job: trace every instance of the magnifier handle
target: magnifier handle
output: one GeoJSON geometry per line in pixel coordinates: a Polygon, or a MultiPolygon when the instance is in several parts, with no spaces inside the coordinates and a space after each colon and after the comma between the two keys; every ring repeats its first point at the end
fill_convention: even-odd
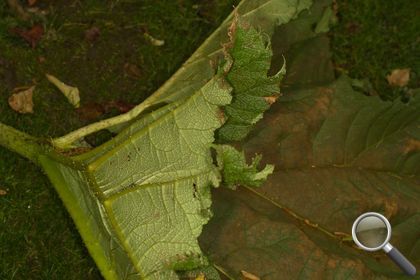
{"type": "Polygon", "coordinates": [[[402,270],[408,275],[413,276],[416,274],[416,269],[410,262],[410,261],[405,258],[396,248],[392,247],[392,248],[387,254],[401,269],[402,270]]]}

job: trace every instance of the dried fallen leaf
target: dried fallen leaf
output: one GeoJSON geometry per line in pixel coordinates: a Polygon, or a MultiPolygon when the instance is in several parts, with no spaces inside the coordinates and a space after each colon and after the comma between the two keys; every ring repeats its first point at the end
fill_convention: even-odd
{"type": "Polygon", "coordinates": [[[7,194],[7,191],[2,189],[0,189],[0,196],[3,196],[7,194]]]}
{"type": "Polygon", "coordinates": [[[8,102],[11,108],[16,111],[23,114],[28,113],[33,113],[33,106],[34,106],[32,98],[33,96],[33,92],[35,88],[35,86],[33,86],[25,90],[15,93],[9,97],[8,102]]]}
{"type": "Polygon", "coordinates": [[[115,101],[112,101],[108,102],[103,105],[105,110],[105,112],[109,112],[110,110],[114,108],[118,110],[119,112],[124,113],[125,113],[131,110],[136,105],[129,103],[127,103],[123,101],[119,100],[115,101]]]}
{"type": "Polygon", "coordinates": [[[99,38],[100,34],[100,29],[97,27],[91,27],[91,28],[85,31],[85,40],[91,43],[93,43],[99,38]]]}
{"type": "Polygon", "coordinates": [[[46,75],[47,79],[57,87],[66,97],[71,104],[77,109],[80,105],[80,97],[78,88],[67,85],[59,80],[55,77],[51,75],[47,74],[46,75]]]}
{"type": "Polygon", "coordinates": [[[81,120],[92,121],[97,119],[104,114],[109,113],[111,110],[116,109],[121,113],[125,113],[131,110],[135,105],[133,104],[127,103],[123,101],[111,101],[101,104],[95,102],[86,104],[77,109],[77,111],[81,120]]]}
{"type": "Polygon", "coordinates": [[[410,77],[410,70],[409,68],[405,68],[403,69],[395,69],[390,73],[392,74],[387,75],[387,80],[389,84],[389,85],[394,86],[403,87],[407,85],[409,81],[410,77]]]}
{"type": "Polygon", "coordinates": [[[32,6],[36,4],[37,0],[29,0],[27,1],[29,6],[32,6]]]}
{"type": "Polygon", "coordinates": [[[96,120],[97,119],[106,112],[105,111],[104,106],[98,103],[89,103],[87,104],[82,106],[78,108],[77,107],[77,112],[81,120],[90,121],[96,120]]]}
{"type": "Polygon", "coordinates": [[[259,280],[261,279],[257,276],[253,274],[243,270],[241,270],[242,278],[244,280],[259,280]]]}
{"type": "Polygon", "coordinates": [[[165,42],[164,40],[160,40],[155,38],[148,33],[146,31],[144,34],[145,39],[154,46],[162,46],[166,43],[165,42]]]}
{"type": "Polygon", "coordinates": [[[27,42],[29,43],[32,48],[35,48],[37,44],[40,40],[44,33],[44,29],[43,29],[42,25],[36,24],[31,29],[27,30],[22,29],[18,28],[12,28],[9,32],[16,34],[21,37],[27,42]]]}

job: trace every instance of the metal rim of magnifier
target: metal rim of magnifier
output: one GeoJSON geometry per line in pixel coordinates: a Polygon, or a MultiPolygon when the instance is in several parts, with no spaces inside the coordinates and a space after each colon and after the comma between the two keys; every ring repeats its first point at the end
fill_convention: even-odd
{"type": "Polygon", "coordinates": [[[388,244],[391,237],[391,226],[388,220],[382,215],[378,213],[374,212],[368,212],[361,215],[357,218],[353,224],[352,231],[352,236],[355,243],[361,248],[367,251],[376,251],[381,249],[387,244],[388,244]],[[357,237],[356,232],[356,228],[360,221],[368,216],[372,216],[376,217],[380,219],[385,223],[387,230],[387,236],[385,240],[380,246],[373,248],[371,248],[367,247],[360,243],[357,237]]]}

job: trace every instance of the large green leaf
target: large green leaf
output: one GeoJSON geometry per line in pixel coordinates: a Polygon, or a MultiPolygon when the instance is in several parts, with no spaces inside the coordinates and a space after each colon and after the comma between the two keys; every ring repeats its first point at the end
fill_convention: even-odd
{"type": "Polygon", "coordinates": [[[404,278],[403,274],[387,257],[383,252],[366,253],[356,248],[350,239],[352,222],[363,212],[378,211],[388,217],[393,227],[391,243],[420,268],[420,208],[419,204],[420,198],[420,98],[413,98],[407,105],[399,101],[385,102],[376,97],[369,97],[353,90],[350,79],[344,76],[335,81],[328,48],[329,43],[325,35],[317,35],[311,27],[316,26],[327,3],[320,1],[310,11],[289,24],[276,30],[273,42],[276,63],[281,63],[281,54],[285,53],[288,67],[283,89],[284,95],[271,108],[242,145],[249,158],[256,153],[263,155],[263,163],[275,164],[275,171],[260,189],[240,188],[234,192],[226,189],[214,190],[214,217],[205,228],[200,240],[204,251],[209,255],[210,260],[235,279],[240,278],[242,270],[266,279],[373,279],[404,278]]]}
{"type": "MultiPolygon", "coordinates": [[[[209,208],[211,204],[210,187],[219,185],[220,171],[213,162],[210,148],[215,139],[214,132],[225,122],[221,109],[231,102],[231,87],[225,80],[226,73],[215,74],[209,60],[220,52],[230,18],[203,45],[172,79],[146,101],[150,104],[167,103],[159,108],[144,114],[126,127],[112,140],[86,153],[74,156],[64,154],[41,142],[0,123],[0,143],[41,165],[52,182],[72,217],[89,251],[106,279],[178,279],[176,271],[193,269],[207,264],[207,260],[202,254],[197,239],[211,215],[209,208]]],[[[276,24],[287,22],[308,5],[297,1],[245,1],[237,9],[250,23],[270,33],[276,24]]],[[[238,48],[248,46],[252,40],[262,41],[262,33],[247,34],[238,27],[238,48]]],[[[256,180],[260,183],[268,175],[266,171],[263,175],[255,174],[257,168],[253,167],[248,171],[251,181],[256,180]]],[[[265,65],[266,70],[257,74],[266,76],[270,55],[254,58],[255,63],[265,65]]],[[[230,63],[241,63],[242,57],[232,52],[230,63]]],[[[266,45],[257,45],[256,51],[265,50],[266,45]]],[[[224,70],[230,70],[230,64],[224,70]]]]}

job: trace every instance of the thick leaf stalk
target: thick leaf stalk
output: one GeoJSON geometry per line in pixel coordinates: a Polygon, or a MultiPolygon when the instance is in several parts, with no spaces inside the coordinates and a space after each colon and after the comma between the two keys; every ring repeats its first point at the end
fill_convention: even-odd
{"type": "Polygon", "coordinates": [[[18,130],[4,124],[0,123],[0,145],[8,149],[17,153],[33,162],[38,164],[38,156],[44,149],[39,143],[39,142],[36,138],[18,130]]]}

